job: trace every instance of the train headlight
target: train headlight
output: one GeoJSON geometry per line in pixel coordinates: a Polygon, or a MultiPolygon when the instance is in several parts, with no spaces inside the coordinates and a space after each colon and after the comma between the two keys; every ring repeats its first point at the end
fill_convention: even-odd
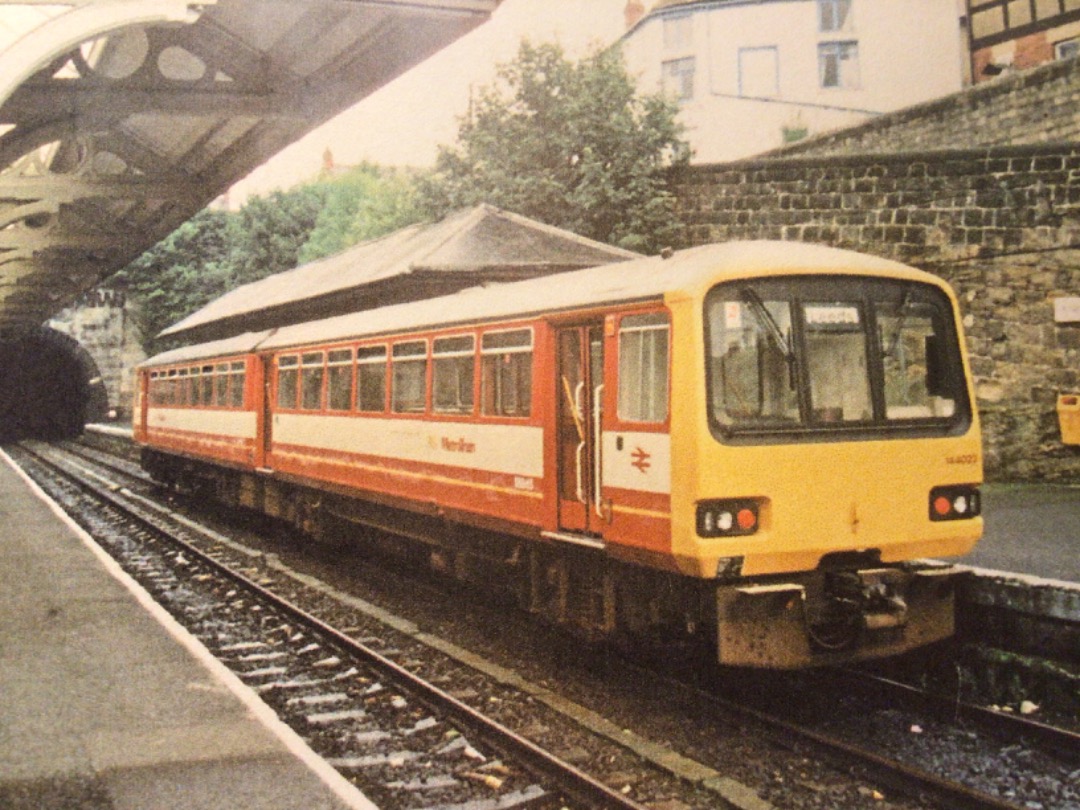
{"type": "Polygon", "coordinates": [[[929,517],[931,521],[943,521],[969,519],[979,516],[981,512],[981,500],[978,487],[970,485],[951,486],[937,487],[931,490],[929,500],[929,517]]]}
{"type": "Polygon", "coordinates": [[[706,538],[750,535],[756,532],[759,526],[760,510],[758,502],[744,499],[737,500],[700,501],[697,507],[696,524],[698,535],[706,538]]]}

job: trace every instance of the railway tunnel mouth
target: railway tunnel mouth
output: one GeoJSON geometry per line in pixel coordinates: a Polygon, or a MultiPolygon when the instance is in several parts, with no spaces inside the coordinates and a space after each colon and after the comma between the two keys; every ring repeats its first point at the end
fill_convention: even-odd
{"type": "Polygon", "coordinates": [[[0,334],[0,441],[5,443],[29,439],[56,440],[80,436],[87,422],[104,420],[109,410],[108,396],[97,365],[85,348],[72,338],[48,327],[22,329],[0,334]]]}

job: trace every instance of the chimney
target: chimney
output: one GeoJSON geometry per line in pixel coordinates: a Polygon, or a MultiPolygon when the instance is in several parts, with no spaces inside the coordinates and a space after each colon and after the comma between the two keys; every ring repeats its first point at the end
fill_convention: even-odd
{"type": "Polygon", "coordinates": [[[641,0],[628,0],[624,12],[625,23],[627,31],[632,28],[641,20],[645,13],[645,7],[641,0]]]}

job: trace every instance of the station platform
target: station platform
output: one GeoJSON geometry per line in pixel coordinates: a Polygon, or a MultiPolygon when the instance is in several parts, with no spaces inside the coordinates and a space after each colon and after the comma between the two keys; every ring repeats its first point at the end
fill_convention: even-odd
{"type": "Polygon", "coordinates": [[[375,806],[316,755],[247,688],[166,613],[0,452],[0,809],[17,810],[369,810],[375,806]]]}

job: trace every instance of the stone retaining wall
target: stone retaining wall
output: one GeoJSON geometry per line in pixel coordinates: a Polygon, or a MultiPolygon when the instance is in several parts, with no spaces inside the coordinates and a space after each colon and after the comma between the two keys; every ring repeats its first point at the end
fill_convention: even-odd
{"type": "Polygon", "coordinates": [[[1080,448],[1061,444],[1056,412],[1057,393],[1080,392],[1080,325],[1054,322],[1054,299],[1080,295],[1080,144],[916,152],[903,154],[771,158],[684,169],[676,176],[680,212],[686,224],[684,246],[736,239],[785,239],[829,244],[900,260],[934,272],[951,282],[960,297],[986,436],[987,474],[996,479],[1080,480],[1080,448]]]}

